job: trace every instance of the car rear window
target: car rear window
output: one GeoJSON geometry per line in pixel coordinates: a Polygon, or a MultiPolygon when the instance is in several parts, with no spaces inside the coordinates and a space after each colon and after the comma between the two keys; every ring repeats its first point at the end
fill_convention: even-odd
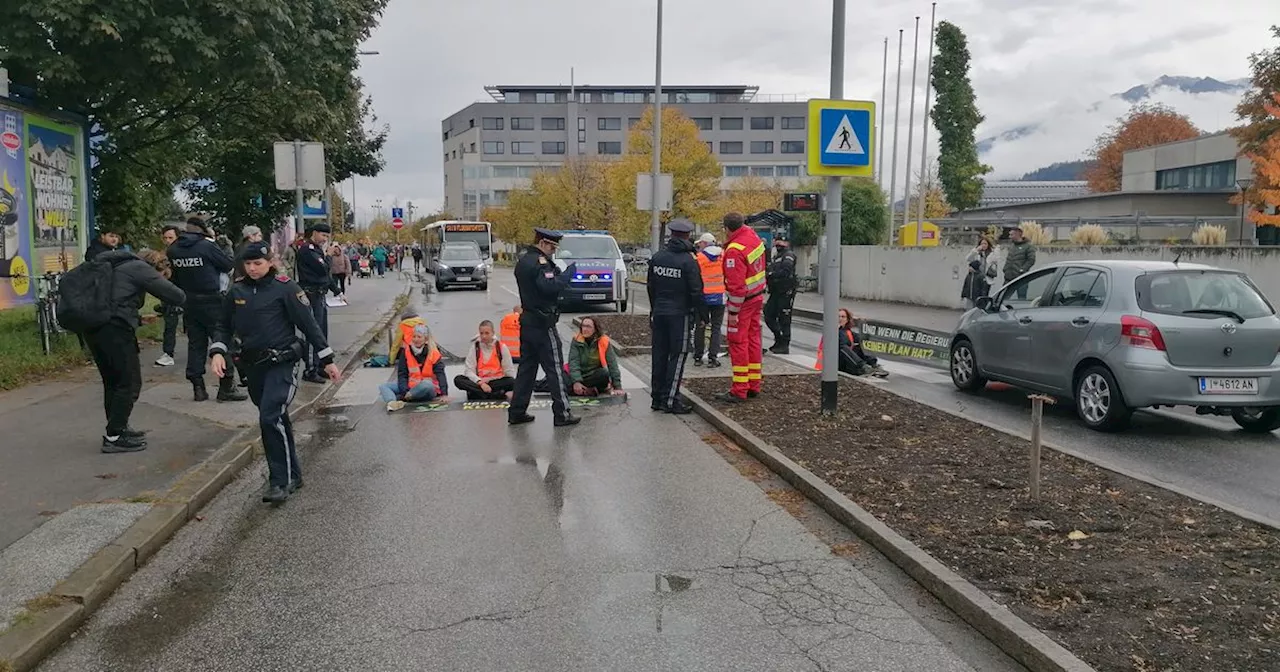
{"type": "Polygon", "coordinates": [[[1137,302],[1142,311],[1211,319],[1222,316],[1211,313],[1188,313],[1188,311],[1229,311],[1245,319],[1264,317],[1276,313],[1271,305],[1245,274],[1222,271],[1171,271],[1145,274],[1136,279],[1137,302]]]}

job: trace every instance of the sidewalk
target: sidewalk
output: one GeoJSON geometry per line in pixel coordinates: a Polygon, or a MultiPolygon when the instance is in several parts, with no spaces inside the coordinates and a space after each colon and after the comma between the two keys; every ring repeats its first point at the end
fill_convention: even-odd
{"type": "MultiPolygon", "coordinates": [[[[98,451],[103,422],[101,382],[92,366],[72,373],[67,379],[29,386],[0,395],[0,436],[5,436],[0,455],[0,631],[21,608],[24,601],[43,593],[140,518],[165,491],[241,431],[256,426],[256,409],[249,403],[192,402],[190,385],[184,378],[186,340],[179,337],[174,367],[159,368],[151,364],[161,353],[158,344],[144,345],[142,353],[144,387],[130,424],[148,431],[148,449],[139,453],[107,455],[98,451]]],[[[407,285],[390,277],[383,280],[359,281],[349,288],[350,306],[330,308],[330,342],[342,363],[364,346],[363,336],[384,316],[407,285]]],[[[329,386],[302,383],[293,407],[307,404],[329,386]]]]}

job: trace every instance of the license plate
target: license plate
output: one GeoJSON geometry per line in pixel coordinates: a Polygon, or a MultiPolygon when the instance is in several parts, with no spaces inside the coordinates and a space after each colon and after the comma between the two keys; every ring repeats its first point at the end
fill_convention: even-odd
{"type": "Polygon", "coordinates": [[[604,294],[585,294],[583,298],[586,300],[606,300],[608,295],[604,294]]]}
{"type": "Polygon", "coordinates": [[[1201,394],[1230,394],[1253,395],[1258,394],[1258,378],[1234,378],[1200,377],[1199,382],[1199,390],[1201,394]]]}
{"type": "Polygon", "coordinates": [[[458,276],[455,280],[462,282],[467,282],[471,281],[471,277],[469,276],[458,276]]]}

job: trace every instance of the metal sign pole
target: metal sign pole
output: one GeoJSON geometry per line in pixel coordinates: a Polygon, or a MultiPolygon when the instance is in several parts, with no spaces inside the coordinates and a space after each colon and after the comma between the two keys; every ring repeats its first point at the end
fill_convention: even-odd
{"type": "Polygon", "coordinates": [[[304,210],[303,175],[303,142],[296,139],[293,143],[295,172],[296,223],[295,225],[296,233],[301,234],[305,231],[304,210]]]}
{"type": "MultiPolygon", "coordinates": [[[[825,271],[822,283],[823,309],[823,339],[824,345],[821,390],[821,413],[828,415],[834,414],[837,408],[838,388],[839,337],[837,329],[840,276],[840,248],[842,189],[841,177],[828,177],[826,187],[826,222],[824,258],[825,271]]],[[[830,83],[830,99],[837,100],[843,99],[844,54],[846,5],[845,0],[833,0],[833,12],[830,83]]]]}

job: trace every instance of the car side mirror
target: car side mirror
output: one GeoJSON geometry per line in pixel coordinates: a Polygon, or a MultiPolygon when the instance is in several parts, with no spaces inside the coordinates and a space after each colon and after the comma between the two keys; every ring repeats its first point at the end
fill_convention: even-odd
{"type": "Polygon", "coordinates": [[[980,296],[975,302],[976,307],[986,312],[991,312],[991,308],[993,304],[993,299],[989,296],[980,296]]]}

